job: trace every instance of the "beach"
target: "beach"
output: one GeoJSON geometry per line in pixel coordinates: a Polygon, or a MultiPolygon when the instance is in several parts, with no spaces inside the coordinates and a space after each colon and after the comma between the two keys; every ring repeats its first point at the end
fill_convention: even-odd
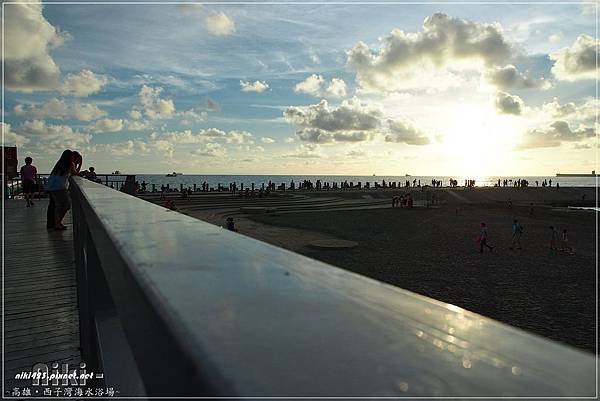
{"type": "Polygon", "coordinates": [[[360,191],[319,191],[273,195],[267,198],[245,198],[219,194],[193,195],[190,200],[177,201],[181,212],[224,227],[225,217],[234,217],[239,234],[250,236],[328,263],[483,315],[542,336],[589,351],[595,350],[596,216],[595,211],[570,209],[566,206],[593,206],[595,188],[544,189],[540,188],[424,188],[411,191],[416,198],[419,192],[434,192],[437,203],[427,207],[391,208],[392,196],[409,192],[400,190],[360,191]],[[571,252],[551,250],[549,246],[551,235],[550,224],[560,231],[568,229],[571,252]],[[311,243],[321,240],[345,240],[357,242],[355,247],[340,249],[317,249],[311,243]],[[510,250],[513,219],[518,219],[524,230],[521,240],[523,249],[510,250]],[[478,236],[481,222],[487,223],[490,244],[496,248],[479,253],[478,236]]]}

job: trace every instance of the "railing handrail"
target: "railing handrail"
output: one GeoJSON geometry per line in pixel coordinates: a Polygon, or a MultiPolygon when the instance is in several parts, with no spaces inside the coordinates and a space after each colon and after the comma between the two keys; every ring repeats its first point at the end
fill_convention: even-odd
{"type": "MultiPolygon", "coordinates": [[[[318,396],[430,396],[434,397],[501,396],[573,397],[594,396],[596,359],[587,353],[527,333],[473,313],[326,264],[189,217],[74,176],[72,183],[76,251],[81,271],[79,279],[83,328],[89,322],[97,301],[90,294],[103,294],[93,287],[105,279],[110,301],[122,326],[147,396],[248,396],[253,397],[318,396]]],[[[99,359],[105,362],[120,356],[103,354],[99,359]]],[[[82,332],[82,343],[89,343],[89,331],[82,332]]]]}

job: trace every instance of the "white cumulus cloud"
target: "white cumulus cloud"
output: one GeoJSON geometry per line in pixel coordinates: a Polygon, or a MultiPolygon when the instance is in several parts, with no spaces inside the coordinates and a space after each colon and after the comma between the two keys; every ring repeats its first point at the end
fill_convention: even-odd
{"type": "Polygon", "coordinates": [[[32,120],[25,122],[15,129],[17,133],[28,138],[28,139],[43,142],[54,148],[62,148],[77,147],[90,142],[91,135],[87,134],[83,134],[74,130],[70,126],[64,125],[56,125],[48,124],[42,120],[32,120]]]}
{"type": "Polygon", "coordinates": [[[225,36],[233,34],[235,31],[235,23],[232,19],[222,12],[212,12],[207,15],[206,16],[204,21],[206,30],[210,33],[217,36],[225,36]]]}
{"type": "Polygon", "coordinates": [[[534,79],[522,73],[512,64],[501,67],[493,67],[485,71],[482,76],[485,81],[490,84],[501,90],[512,89],[529,89],[534,88],[549,89],[552,85],[543,79],[534,79]]]}
{"type": "Polygon", "coordinates": [[[316,74],[312,74],[304,80],[295,85],[294,90],[297,93],[305,93],[316,97],[323,96],[333,98],[344,98],[347,94],[347,85],[341,78],[332,78],[328,85],[324,77],[316,74]]]}
{"type": "Polygon", "coordinates": [[[97,121],[89,127],[89,130],[94,133],[120,132],[124,127],[124,123],[123,119],[110,119],[102,119],[97,121]]]}
{"type": "MultiPolygon", "coordinates": [[[[441,13],[437,13],[425,19],[422,32],[408,33],[396,28],[387,36],[380,39],[379,49],[372,49],[363,42],[359,42],[347,52],[347,63],[356,73],[357,82],[364,88],[387,91],[410,88],[427,82],[427,76],[424,72],[452,67],[454,69],[472,69],[483,66],[487,68],[505,64],[512,54],[512,48],[505,36],[500,25],[493,23],[479,23],[451,17],[441,13]]],[[[442,74],[441,79],[446,80],[453,77],[442,74]]]]}
{"type": "Polygon", "coordinates": [[[60,84],[60,71],[50,54],[51,50],[63,44],[68,35],[61,32],[47,21],[43,15],[43,7],[41,3],[31,4],[5,4],[4,27],[4,54],[5,84],[7,89],[25,92],[56,89],[60,84]]]}
{"type": "Polygon", "coordinates": [[[10,124],[6,123],[0,123],[2,126],[2,132],[4,136],[4,140],[3,144],[7,146],[15,146],[19,147],[24,145],[28,143],[29,139],[22,135],[16,133],[12,131],[10,124]]]}
{"type": "Polygon", "coordinates": [[[524,105],[523,101],[519,96],[513,95],[503,92],[497,92],[495,100],[495,105],[496,111],[500,114],[504,114],[521,115],[524,105]]]}
{"type": "Polygon", "coordinates": [[[61,88],[61,93],[64,95],[69,95],[81,97],[85,97],[98,92],[107,84],[108,80],[107,76],[96,74],[89,70],[84,69],[77,74],[68,74],[65,78],[61,88]]]}
{"type": "Polygon", "coordinates": [[[258,81],[253,82],[244,81],[240,81],[240,86],[242,91],[245,92],[254,92],[261,93],[268,89],[269,85],[264,81],[258,81]]]}
{"type": "Polygon", "coordinates": [[[106,112],[98,108],[95,104],[85,103],[78,103],[70,104],[61,99],[53,98],[40,105],[29,105],[19,104],[15,106],[14,111],[16,115],[31,119],[43,119],[47,118],[58,119],[74,119],[82,121],[90,121],[98,119],[105,116],[106,112]]]}
{"type": "Polygon", "coordinates": [[[550,54],[550,58],[556,62],[551,70],[555,77],[560,80],[571,81],[586,79],[595,79],[596,75],[596,59],[598,56],[598,49],[599,41],[588,35],[583,34],[578,37],[573,45],[559,50],[550,54]]]}
{"type": "Polygon", "coordinates": [[[152,87],[145,85],[143,85],[138,94],[141,106],[146,117],[152,120],[161,119],[168,119],[173,117],[175,113],[175,106],[172,99],[164,99],[160,97],[163,90],[163,87],[152,87]]]}
{"type": "Polygon", "coordinates": [[[524,134],[521,142],[517,147],[518,150],[549,147],[555,147],[559,146],[564,142],[579,142],[593,137],[597,134],[594,128],[581,125],[577,128],[573,128],[567,121],[557,120],[548,126],[543,128],[529,130],[524,134]]]}

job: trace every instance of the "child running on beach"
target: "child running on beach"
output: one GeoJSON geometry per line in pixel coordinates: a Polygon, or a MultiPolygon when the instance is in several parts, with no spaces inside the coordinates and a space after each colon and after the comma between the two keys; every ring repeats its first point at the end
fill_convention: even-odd
{"type": "Polygon", "coordinates": [[[480,253],[483,253],[484,249],[484,246],[493,251],[494,246],[492,246],[487,243],[488,237],[487,228],[486,223],[482,222],[481,225],[481,231],[480,236],[478,240],[480,245],[480,253]]]}

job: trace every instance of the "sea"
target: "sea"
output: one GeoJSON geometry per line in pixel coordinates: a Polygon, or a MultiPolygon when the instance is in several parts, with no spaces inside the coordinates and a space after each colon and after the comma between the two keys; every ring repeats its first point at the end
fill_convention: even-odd
{"type": "Polygon", "coordinates": [[[459,186],[463,186],[466,180],[475,180],[475,187],[487,187],[494,186],[498,180],[509,180],[509,185],[519,179],[526,179],[531,187],[535,187],[538,180],[540,187],[544,180],[551,181],[554,187],[557,183],[563,187],[597,187],[598,179],[594,177],[567,177],[545,176],[498,176],[476,177],[442,176],[367,176],[345,175],[192,175],[184,174],[173,177],[157,174],[147,175],[141,174],[136,176],[136,180],[140,182],[146,181],[149,191],[153,183],[159,189],[161,185],[167,185],[171,188],[193,187],[195,183],[198,188],[204,181],[212,187],[216,187],[220,184],[226,187],[231,183],[244,184],[244,187],[251,187],[253,182],[256,188],[260,188],[262,183],[266,184],[270,181],[278,185],[285,183],[287,188],[292,181],[296,184],[308,179],[314,183],[319,179],[322,183],[345,182],[356,184],[360,181],[363,186],[366,182],[370,182],[372,187],[375,182],[381,184],[383,180],[387,183],[394,182],[400,182],[403,186],[406,181],[410,181],[411,185],[414,180],[422,185],[431,185],[432,180],[441,180],[443,186],[447,186],[450,179],[456,179],[459,186]]]}

